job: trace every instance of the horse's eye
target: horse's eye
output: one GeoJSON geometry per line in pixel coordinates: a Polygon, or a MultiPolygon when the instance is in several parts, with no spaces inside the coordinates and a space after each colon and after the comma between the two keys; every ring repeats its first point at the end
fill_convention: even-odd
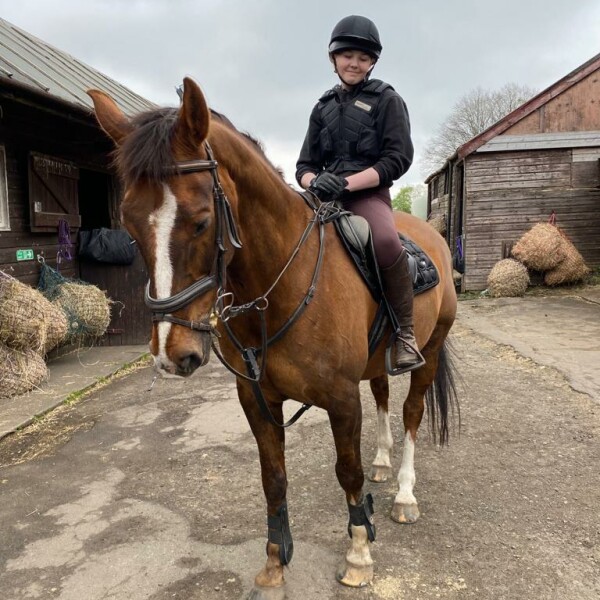
{"type": "Polygon", "coordinates": [[[195,233],[196,237],[202,234],[208,227],[210,222],[210,218],[207,218],[202,221],[196,224],[195,233]]]}

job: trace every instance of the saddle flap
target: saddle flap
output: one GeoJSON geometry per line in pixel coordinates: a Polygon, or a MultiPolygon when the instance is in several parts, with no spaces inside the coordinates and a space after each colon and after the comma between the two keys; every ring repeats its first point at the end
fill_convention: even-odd
{"type": "Polygon", "coordinates": [[[342,232],[345,237],[359,252],[363,252],[368,243],[370,234],[370,228],[366,219],[358,215],[344,215],[340,217],[340,227],[342,232]]]}

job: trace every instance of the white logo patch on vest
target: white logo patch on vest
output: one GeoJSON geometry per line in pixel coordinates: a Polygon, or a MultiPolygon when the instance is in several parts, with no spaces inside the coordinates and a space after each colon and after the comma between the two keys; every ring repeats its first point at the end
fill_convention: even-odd
{"type": "Polygon", "coordinates": [[[359,100],[357,100],[353,103],[356,104],[354,105],[361,109],[367,111],[365,112],[370,112],[372,108],[372,106],[363,102],[359,100]]]}

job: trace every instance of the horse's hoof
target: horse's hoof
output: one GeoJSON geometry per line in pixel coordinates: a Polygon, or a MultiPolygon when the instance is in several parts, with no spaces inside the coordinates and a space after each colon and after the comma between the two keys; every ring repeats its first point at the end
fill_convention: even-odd
{"type": "Polygon", "coordinates": [[[370,481],[378,483],[386,482],[391,474],[391,467],[387,466],[380,466],[372,465],[369,473],[369,477],[370,481]]]}
{"type": "Polygon", "coordinates": [[[259,572],[256,576],[254,582],[256,589],[260,590],[267,589],[275,589],[280,588],[284,585],[283,568],[281,565],[273,566],[268,565],[259,572]]]}
{"type": "Polygon", "coordinates": [[[264,588],[266,587],[255,586],[250,592],[246,599],[247,600],[285,600],[286,597],[285,586],[264,588]]]}
{"type": "Polygon", "coordinates": [[[415,523],[419,519],[420,513],[417,504],[410,504],[394,503],[391,513],[391,518],[398,523],[407,524],[415,523]]]}
{"type": "Polygon", "coordinates": [[[341,566],[336,576],[337,581],[345,586],[357,588],[364,587],[370,584],[373,579],[373,566],[371,565],[358,567],[346,563],[341,566]]]}

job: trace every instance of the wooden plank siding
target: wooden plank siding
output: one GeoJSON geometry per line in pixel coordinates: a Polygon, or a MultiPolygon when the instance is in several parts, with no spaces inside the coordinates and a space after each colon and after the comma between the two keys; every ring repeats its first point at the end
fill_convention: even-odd
{"type": "Polygon", "coordinates": [[[93,281],[95,285],[104,290],[109,290],[109,296],[115,301],[111,308],[111,320],[108,326],[107,334],[96,343],[103,346],[141,344],[149,343],[151,335],[152,323],[152,315],[143,302],[143,284],[149,279],[142,255],[138,251],[132,265],[109,265],[84,261],[80,261],[80,273],[82,280],[93,281]]]}
{"type": "Polygon", "coordinates": [[[506,135],[515,135],[529,133],[567,132],[576,131],[591,131],[599,129],[598,100],[600,96],[600,74],[597,70],[592,73],[547,102],[503,132],[506,135]]]}
{"type": "Polygon", "coordinates": [[[428,213],[427,217],[434,217],[447,214],[449,197],[446,187],[446,173],[442,172],[435,177],[430,183],[431,193],[431,197],[428,208],[428,213]]]}
{"type": "Polygon", "coordinates": [[[586,161],[573,161],[573,149],[557,149],[544,151],[473,154],[466,159],[465,254],[465,278],[463,284],[464,290],[481,290],[487,288],[487,276],[495,263],[503,258],[503,249],[515,242],[536,223],[547,221],[553,210],[556,214],[557,223],[571,239],[590,266],[600,265],[600,168],[592,152],[586,168],[580,167],[586,161]]]}

